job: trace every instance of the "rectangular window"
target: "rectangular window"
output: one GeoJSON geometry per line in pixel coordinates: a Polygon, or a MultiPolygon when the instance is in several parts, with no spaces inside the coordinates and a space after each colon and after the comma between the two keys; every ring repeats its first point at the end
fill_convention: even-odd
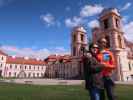
{"type": "Polygon", "coordinates": [[[29,66],[29,69],[31,69],[31,66],[29,66]]]}
{"type": "Polygon", "coordinates": [[[31,77],[31,73],[28,73],[28,77],[31,77]]]}
{"type": "Polygon", "coordinates": [[[28,66],[25,66],[25,70],[27,67],[28,66]]]}
{"type": "Polygon", "coordinates": [[[41,74],[42,78],[44,76],[42,72],[41,74]]]}
{"type": "Polygon", "coordinates": [[[16,77],[16,72],[14,72],[14,77],[16,77]]]}
{"type": "Polygon", "coordinates": [[[11,77],[11,72],[9,72],[9,77],[11,77]]]}
{"type": "Polygon", "coordinates": [[[35,77],[35,73],[33,73],[33,77],[35,77]]]}
{"type": "Polygon", "coordinates": [[[20,69],[22,69],[22,66],[20,64],[20,69]]]}
{"type": "Polygon", "coordinates": [[[15,69],[17,69],[17,65],[15,65],[15,69]]]}
{"type": "Polygon", "coordinates": [[[10,69],[12,69],[12,65],[10,65],[10,69]]]}
{"type": "Polygon", "coordinates": [[[39,73],[37,73],[37,77],[39,77],[39,73]]]}

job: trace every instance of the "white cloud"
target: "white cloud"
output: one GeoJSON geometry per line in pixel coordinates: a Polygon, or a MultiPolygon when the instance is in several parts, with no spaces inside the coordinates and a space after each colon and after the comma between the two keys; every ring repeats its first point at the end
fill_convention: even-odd
{"type": "Polygon", "coordinates": [[[124,25],[124,30],[126,39],[133,42],[133,21],[129,22],[129,23],[124,25]]]}
{"type": "Polygon", "coordinates": [[[48,26],[54,25],[55,21],[55,19],[53,15],[49,13],[48,14],[42,15],[40,17],[43,22],[44,20],[44,23],[48,26]]]}
{"type": "Polygon", "coordinates": [[[124,10],[128,9],[131,5],[131,3],[129,2],[125,4],[121,9],[121,11],[124,10]]]}
{"type": "MultiPolygon", "coordinates": [[[[79,14],[79,16],[73,16],[75,17],[65,19],[65,25],[68,27],[73,27],[87,23],[87,21],[86,17],[92,16],[97,14],[101,13],[101,11],[105,8],[100,5],[85,5],[85,6],[81,8],[81,10],[79,14]]],[[[88,23],[89,28],[90,27],[93,27],[95,24],[97,27],[98,23],[99,22],[93,21],[95,22],[88,23]]]]}
{"type": "Polygon", "coordinates": [[[95,15],[101,13],[101,11],[105,8],[100,5],[86,5],[81,9],[80,14],[81,17],[86,17],[95,15]]]}
{"type": "Polygon", "coordinates": [[[51,54],[58,54],[63,55],[64,54],[68,54],[70,53],[63,48],[65,47],[56,47],[51,50],[45,48],[37,50],[35,50],[31,48],[19,48],[14,46],[4,45],[3,46],[2,45],[0,49],[4,51],[6,53],[10,55],[13,55],[21,57],[27,57],[36,58],[43,59],[50,55],[51,54]]]}
{"type": "Polygon", "coordinates": [[[55,47],[56,50],[61,51],[65,51],[64,47],[55,47]]]}
{"type": "Polygon", "coordinates": [[[92,28],[97,27],[99,27],[99,23],[98,20],[93,20],[88,23],[88,27],[92,28]]]}
{"type": "Polygon", "coordinates": [[[44,23],[45,25],[49,27],[50,26],[54,26],[52,25],[56,26],[55,25],[58,27],[62,26],[61,25],[61,22],[60,21],[55,19],[55,18],[52,14],[48,13],[44,15],[39,16],[41,17],[40,18],[44,23]]]}
{"type": "Polygon", "coordinates": [[[74,27],[83,23],[84,22],[82,18],[80,17],[74,16],[73,18],[69,18],[65,20],[65,23],[67,27],[74,27]]]}
{"type": "Polygon", "coordinates": [[[123,16],[122,18],[122,22],[125,24],[128,22],[129,16],[123,16]]]}
{"type": "Polygon", "coordinates": [[[12,55],[18,56],[21,57],[25,57],[38,58],[43,59],[49,55],[50,53],[50,51],[49,50],[44,48],[45,49],[35,50],[34,50],[30,48],[18,48],[14,46],[10,46],[6,45],[5,46],[1,46],[1,50],[5,51],[7,54],[12,55]]]}

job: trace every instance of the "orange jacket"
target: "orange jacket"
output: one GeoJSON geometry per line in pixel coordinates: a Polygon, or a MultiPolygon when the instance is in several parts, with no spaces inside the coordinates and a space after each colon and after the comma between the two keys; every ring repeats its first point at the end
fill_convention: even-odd
{"type": "Polygon", "coordinates": [[[108,76],[112,73],[112,69],[113,70],[116,68],[115,63],[114,56],[112,52],[108,49],[105,49],[101,51],[100,52],[97,56],[97,58],[100,62],[100,63],[105,65],[105,67],[102,72],[103,77],[104,76],[108,76]]]}

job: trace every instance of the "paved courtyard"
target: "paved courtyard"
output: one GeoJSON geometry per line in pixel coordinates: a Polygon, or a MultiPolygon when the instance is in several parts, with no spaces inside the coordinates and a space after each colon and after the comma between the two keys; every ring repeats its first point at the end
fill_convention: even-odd
{"type": "MultiPolygon", "coordinates": [[[[26,84],[41,85],[77,85],[84,84],[84,80],[68,80],[54,79],[1,79],[0,81],[3,82],[11,83],[26,84]]],[[[122,84],[129,85],[133,85],[133,81],[123,81],[125,82],[120,81],[116,81],[116,84],[120,84],[124,85],[122,84]]]]}

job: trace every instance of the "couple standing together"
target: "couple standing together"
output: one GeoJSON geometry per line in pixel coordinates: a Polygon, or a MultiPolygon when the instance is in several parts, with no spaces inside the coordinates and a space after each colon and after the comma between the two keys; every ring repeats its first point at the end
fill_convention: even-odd
{"type": "Polygon", "coordinates": [[[90,96],[90,100],[105,100],[105,91],[109,100],[115,100],[113,89],[114,87],[114,83],[112,79],[111,78],[113,69],[114,71],[115,69],[115,63],[113,54],[107,47],[107,42],[105,38],[103,38],[99,41],[99,45],[95,44],[91,44],[89,47],[89,52],[85,53],[83,57],[84,74],[85,78],[85,84],[86,88],[89,92],[90,96]]]}

